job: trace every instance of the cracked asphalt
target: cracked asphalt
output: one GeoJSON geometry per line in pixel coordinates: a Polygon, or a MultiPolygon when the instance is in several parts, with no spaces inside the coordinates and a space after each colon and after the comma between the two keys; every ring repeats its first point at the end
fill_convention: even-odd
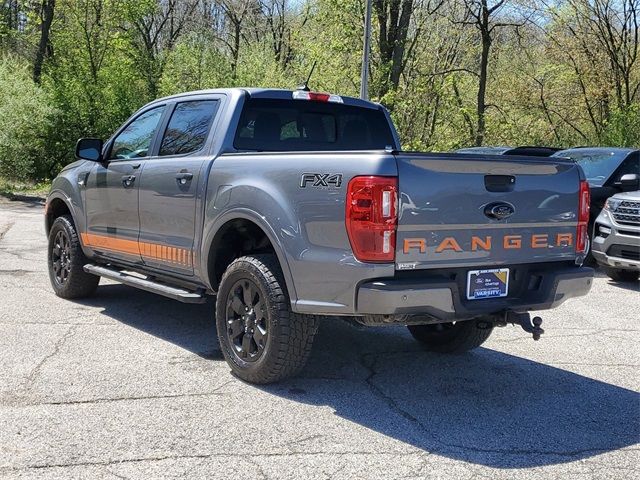
{"type": "Polygon", "coordinates": [[[41,204],[0,201],[0,478],[116,479],[121,478],[375,479],[406,478],[476,479],[640,478],[640,349],[638,285],[617,284],[598,274],[591,294],[543,314],[546,335],[536,343],[516,326],[497,329],[484,347],[463,356],[445,356],[423,352],[403,328],[357,328],[334,318],[322,322],[310,363],[299,378],[268,387],[254,387],[234,378],[221,357],[216,339],[212,305],[185,305],[103,280],[96,296],[84,301],[66,301],[53,296],[47,275],[41,204]]]}

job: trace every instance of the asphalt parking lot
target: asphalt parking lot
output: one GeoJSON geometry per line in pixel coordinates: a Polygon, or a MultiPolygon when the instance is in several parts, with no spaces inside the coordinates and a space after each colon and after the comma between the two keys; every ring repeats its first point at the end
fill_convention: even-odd
{"type": "Polygon", "coordinates": [[[423,352],[404,328],[357,328],[333,318],[322,323],[310,362],[301,377],[275,386],[259,387],[244,384],[231,375],[218,350],[212,305],[185,305],[103,280],[95,298],[74,302],[61,300],[52,294],[46,271],[41,205],[0,200],[0,478],[288,478],[383,479],[396,478],[510,479],[515,478],[640,478],[640,315],[638,285],[616,284],[599,274],[590,295],[543,314],[546,335],[537,343],[516,326],[496,330],[484,348],[456,358],[423,352]]]}

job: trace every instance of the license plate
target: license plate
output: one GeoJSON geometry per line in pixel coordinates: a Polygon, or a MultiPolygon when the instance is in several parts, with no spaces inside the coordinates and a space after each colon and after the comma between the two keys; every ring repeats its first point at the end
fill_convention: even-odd
{"type": "Polygon", "coordinates": [[[508,291],[509,269],[505,268],[503,269],[475,270],[468,272],[467,285],[467,299],[471,300],[491,298],[502,297],[507,297],[508,291]]]}

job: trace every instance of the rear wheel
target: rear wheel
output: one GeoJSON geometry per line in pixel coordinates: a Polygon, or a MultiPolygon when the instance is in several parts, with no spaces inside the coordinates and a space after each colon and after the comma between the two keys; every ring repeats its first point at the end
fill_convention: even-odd
{"type": "Polygon", "coordinates": [[[442,353],[452,353],[457,354],[466,352],[476,348],[483,344],[491,335],[493,328],[492,324],[482,321],[472,320],[468,321],[421,325],[411,325],[407,327],[414,338],[423,344],[427,350],[442,353]]]}
{"type": "Polygon", "coordinates": [[[273,255],[255,255],[238,258],[229,265],[222,278],[216,300],[216,322],[219,341],[223,355],[234,373],[243,380],[259,384],[273,383],[296,374],[304,367],[309,356],[317,326],[317,317],[297,314],[291,311],[290,304],[278,262],[273,255]]]}
{"type": "Polygon", "coordinates": [[[49,233],[48,258],[48,267],[51,284],[57,296],[68,299],[80,298],[88,296],[94,293],[100,281],[100,277],[85,272],[83,268],[89,261],[82,251],[77,233],[71,217],[66,215],[57,218],[54,222],[49,233]]]}
{"type": "Polygon", "coordinates": [[[640,272],[631,270],[627,270],[611,268],[605,268],[605,273],[613,280],[619,282],[633,282],[639,280],[640,272]]]}

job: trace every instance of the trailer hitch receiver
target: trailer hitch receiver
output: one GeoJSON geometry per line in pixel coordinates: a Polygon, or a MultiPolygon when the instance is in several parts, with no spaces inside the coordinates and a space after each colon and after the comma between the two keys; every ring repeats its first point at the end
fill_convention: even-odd
{"type": "Polygon", "coordinates": [[[532,319],[528,312],[520,313],[512,311],[507,311],[505,315],[505,322],[508,323],[520,325],[527,333],[531,333],[534,341],[539,340],[544,331],[541,327],[542,322],[542,318],[537,316],[532,319]]]}

